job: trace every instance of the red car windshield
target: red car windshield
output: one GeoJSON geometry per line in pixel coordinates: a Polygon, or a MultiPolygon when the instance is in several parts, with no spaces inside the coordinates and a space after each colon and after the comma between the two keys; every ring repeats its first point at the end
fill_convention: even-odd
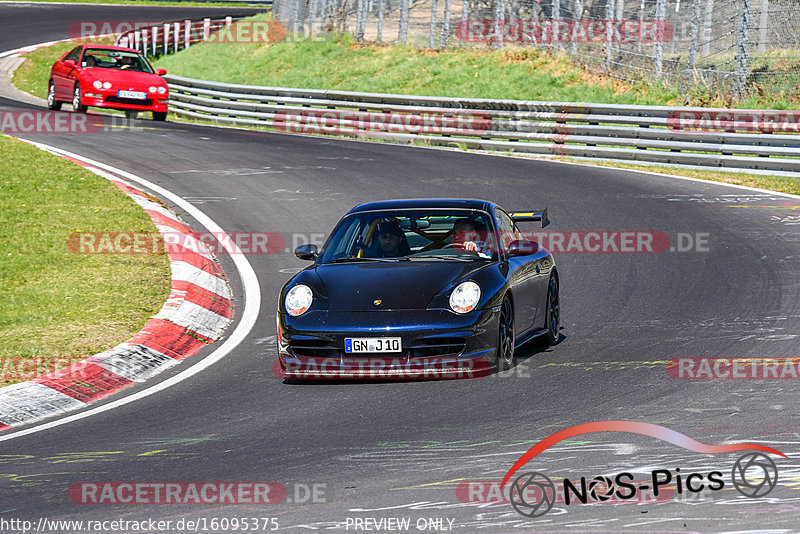
{"type": "Polygon", "coordinates": [[[104,68],[122,70],[128,70],[149,73],[154,73],[153,69],[147,61],[141,54],[134,52],[96,48],[87,48],[84,52],[81,63],[81,67],[104,68]]]}

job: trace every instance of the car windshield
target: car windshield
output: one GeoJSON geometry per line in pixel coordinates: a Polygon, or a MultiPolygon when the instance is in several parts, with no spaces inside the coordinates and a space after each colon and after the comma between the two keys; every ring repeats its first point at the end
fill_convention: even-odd
{"type": "Polygon", "coordinates": [[[323,248],[320,259],[322,263],[357,261],[411,261],[415,260],[448,261],[491,261],[498,257],[490,215],[483,211],[464,209],[412,209],[408,210],[374,211],[354,213],[344,218],[335,229],[323,248]]]}
{"type": "Polygon", "coordinates": [[[126,51],[96,48],[87,48],[84,53],[81,63],[82,67],[104,68],[122,70],[127,70],[150,73],[155,73],[149,62],[140,54],[132,51],[126,51]]]}

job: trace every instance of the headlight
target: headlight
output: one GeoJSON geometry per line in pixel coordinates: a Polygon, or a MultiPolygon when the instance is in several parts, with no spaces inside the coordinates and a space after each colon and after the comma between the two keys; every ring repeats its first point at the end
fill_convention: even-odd
{"type": "Polygon", "coordinates": [[[312,304],[313,296],[312,290],[307,286],[299,283],[288,291],[285,298],[285,306],[288,313],[292,316],[298,316],[306,312],[312,304]]]}
{"type": "Polygon", "coordinates": [[[467,281],[458,285],[452,293],[449,300],[450,307],[457,313],[466,313],[473,310],[480,300],[481,292],[480,287],[475,282],[467,281]]]}
{"type": "Polygon", "coordinates": [[[150,86],[149,88],[149,92],[151,93],[155,93],[157,92],[157,88],[154,86],[150,86]]]}
{"type": "Polygon", "coordinates": [[[97,89],[101,89],[102,87],[102,82],[98,81],[94,81],[93,83],[93,87],[97,89]]]}
{"type": "Polygon", "coordinates": [[[109,82],[104,82],[103,84],[103,88],[106,89],[110,89],[112,86],[113,85],[109,82]]]}
{"type": "Polygon", "coordinates": [[[162,86],[158,88],[158,93],[161,94],[165,94],[167,92],[167,88],[162,86]]]}

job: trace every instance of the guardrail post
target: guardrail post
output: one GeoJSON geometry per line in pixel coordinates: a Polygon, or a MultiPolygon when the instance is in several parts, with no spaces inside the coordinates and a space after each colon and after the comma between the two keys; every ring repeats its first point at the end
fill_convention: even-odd
{"type": "Polygon", "coordinates": [[[184,20],[184,50],[190,46],[191,38],[191,28],[192,24],[190,20],[184,20]]]}
{"type": "Polygon", "coordinates": [[[225,27],[227,27],[231,26],[232,22],[232,18],[231,16],[227,16],[225,19],[225,27]]]}
{"type": "Polygon", "coordinates": [[[746,91],[747,77],[749,73],[749,65],[748,50],[750,25],[750,0],[741,0],[740,21],[736,47],[737,52],[736,57],[737,63],[735,78],[734,95],[738,98],[744,97],[746,91]]]}
{"type": "Polygon", "coordinates": [[[208,40],[210,36],[210,32],[211,28],[210,29],[211,22],[209,18],[204,18],[203,21],[203,40],[208,40]]]}
{"type": "Polygon", "coordinates": [[[152,45],[151,43],[152,49],[152,54],[151,54],[154,58],[156,55],[157,49],[158,31],[158,27],[154,26],[151,29],[152,45]]]}
{"type": "Polygon", "coordinates": [[[148,39],[149,33],[147,29],[143,29],[142,32],[142,53],[146,56],[148,53],[149,48],[148,45],[148,39]]]}
{"type": "Polygon", "coordinates": [[[141,35],[139,31],[138,30],[134,32],[134,48],[138,51],[142,52],[141,46],[141,35]]]}
{"type": "Polygon", "coordinates": [[[431,11],[429,29],[429,48],[433,49],[435,46],[435,41],[436,27],[438,0],[431,0],[431,11]]]}
{"type": "Polygon", "coordinates": [[[173,42],[173,52],[176,53],[178,52],[180,39],[180,22],[174,22],[173,27],[173,33],[174,37],[173,42]]]}
{"type": "Polygon", "coordinates": [[[449,46],[450,27],[451,5],[451,0],[444,0],[444,7],[441,31],[440,47],[444,49],[449,46]]]}
{"type": "Polygon", "coordinates": [[[172,26],[168,23],[165,23],[163,27],[164,33],[163,54],[166,55],[169,53],[169,48],[170,26],[172,26]]]}

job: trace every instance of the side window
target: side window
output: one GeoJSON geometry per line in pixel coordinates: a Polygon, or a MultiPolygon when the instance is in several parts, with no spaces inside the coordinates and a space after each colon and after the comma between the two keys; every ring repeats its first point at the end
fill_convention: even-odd
{"type": "Polygon", "coordinates": [[[496,216],[498,224],[498,231],[500,235],[500,244],[503,251],[507,250],[510,243],[521,238],[520,233],[511,219],[504,211],[498,209],[496,212],[496,216]]]}
{"type": "Polygon", "coordinates": [[[76,62],[77,65],[78,61],[81,50],[82,47],[78,46],[71,51],[69,53],[67,56],[65,56],[64,60],[68,60],[70,59],[76,62]]]}

